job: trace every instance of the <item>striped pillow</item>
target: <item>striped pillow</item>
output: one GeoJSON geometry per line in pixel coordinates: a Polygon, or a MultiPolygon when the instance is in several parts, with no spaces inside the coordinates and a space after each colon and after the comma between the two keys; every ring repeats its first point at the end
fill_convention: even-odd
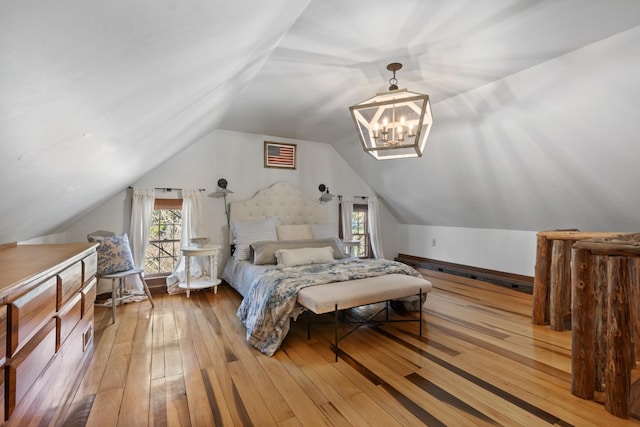
{"type": "Polygon", "coordinates": [[[274,241],[278,240],[276,227],[279,222],[279,217],[270,217],[262,220],[241,222],[232,222],[232,229],[236,246],[234,257],[238,260],[249,260],[250,248],[251,243],[259,241],[274,241]]]}

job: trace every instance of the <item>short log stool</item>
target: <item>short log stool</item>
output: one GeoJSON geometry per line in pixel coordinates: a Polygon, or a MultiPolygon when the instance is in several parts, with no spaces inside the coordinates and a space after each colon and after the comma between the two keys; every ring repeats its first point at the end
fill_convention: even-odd
{"type": "Polygon", "coordinates": [[[571,390],[574,395],[586,399],[594,399],[595,391],[604,392],[605,408],[614,415],[623,418],[628,418],[631,405],[631,370],[636,366],[636,359],[640,354],[640,293],[640,234],[627,234],[611,238],[580,240],[573,245],[571,283],[573,295],[571,308],[572,314],[572,373],[571,390]]]}
{"type": "Polygon", "coordinates": [[[571,272],[570,265],[572,245],[577,241],[588,239],[613,237],[623,233],[601,232],[584,232],[575,229],[571,230],[564,230],[542,231],[537,234],[537,244],[535,272],[533,293],[532,324],[537,325],[549,324],[551,329],[555,331],[561,331],[570,326],[571,312],[571,272]]]}

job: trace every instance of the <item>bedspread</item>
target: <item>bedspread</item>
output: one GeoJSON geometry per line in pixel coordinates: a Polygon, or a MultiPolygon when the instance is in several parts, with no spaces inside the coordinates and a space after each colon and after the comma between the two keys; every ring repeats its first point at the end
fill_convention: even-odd
{"type": "Polygon", "coordinates": [[[270,356],[279,348],[289,330],[289,318],[296,318],[304,309],[296,301],[298,291],[305,287],[335,282],[346,281],[389,274],[403,274],[421,277],[419,273],[410,266],[395,261],[383,260],[369,260],[353,259],[352,261],[323,264],[308,265],[297,267],[281,267],[267,271],[256,278],[249,293],[243,300],[237,313],[247,330],[247,340],[262,352],[270,356]]]}

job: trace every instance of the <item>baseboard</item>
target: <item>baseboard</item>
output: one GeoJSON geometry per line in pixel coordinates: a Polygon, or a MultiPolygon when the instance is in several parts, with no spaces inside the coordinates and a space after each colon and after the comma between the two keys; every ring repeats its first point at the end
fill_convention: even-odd
{"type": "Polygon", "coordinates": [[[437,271],[487,282],[507,287],[531,294],[533,291],[533,277],[497,271],[441,261],[404,254],[398,254],[396,260],[412,266],[430,270],[437,271]]]}

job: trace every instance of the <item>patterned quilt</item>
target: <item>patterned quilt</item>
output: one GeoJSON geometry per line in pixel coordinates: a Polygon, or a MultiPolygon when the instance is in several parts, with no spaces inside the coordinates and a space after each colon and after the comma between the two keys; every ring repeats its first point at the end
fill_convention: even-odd
{"type": "Polygon", "coordinates": [[[353,259],[348,262],[338,262],[326,264],[316,264],[294,267],[281,267],[267,271],[256,278],[249,293],[243,300],[237,313],[247,330],[247,340],[262,352],[270,356],[279,348],[289,330],[289,318],[295,319],[304,310],[296,301],[298,291],[305,287],[335,282],[359,279],[389,274],[404,274],[418,277],[422,276],[410,266],[398,262],[386,260],[369,260],[353,259]]]}

